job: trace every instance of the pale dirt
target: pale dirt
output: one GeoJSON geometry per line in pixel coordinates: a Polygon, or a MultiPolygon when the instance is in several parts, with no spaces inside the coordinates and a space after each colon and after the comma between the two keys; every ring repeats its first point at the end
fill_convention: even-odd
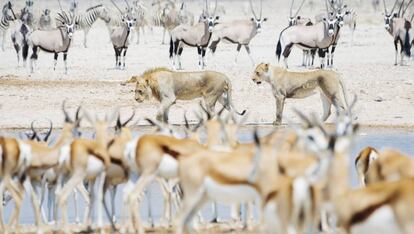
{"type": "MultiPolygon", "coordinates": [[[[26,68],[16,66],[16,56],[8,35],[5,53],[0,51],[0,128],[23,128],[28,126],[33,118],[48,117],[59,127],[62,121],[61,102],[67,98],[70,109],[81,104],[89,110],[109,113],[114,107],[121,106],[125,112],[135,108],[139,116],[154,117],[157,109],[155,101],[139,104],[134,101],[133,85],[124,87],[118,84],[132,75],[139,74],[150,68],[161,66],[171,67],[171,62],[168,57],[168,45],[161,45],[161,30],[157,28],[151,33],[149,29],[139,45],[132,43],[127,53],[127,67],[125,71],[114,70],[114,52],[108,36],[107,30],[103,22],[98,22],[91,30],[89,36],[89,48],[84,49],[82,45],[83,33],[78,31],[75,35],[75,41],[69,52],[69,75],[64,74],[62,56],[60,56],[57,70],[53,71],[53,54],[39,53],[38,70],[32,76],[26,68]]],[[[350,29],[345,27],[335,56],[335,70],[341,74],[350,98],[355,94],[359,95],[355,110],[359,121],[362,125],[401,127],[414,125],[414,69],[413,62],[408,61],[406,66],[394,66],[394,51],[392,39],[383,28],[383,18],[380,12],[374,13],[367,3],[361,7],[352,2],[347,3],[358,11],[359,18],[352,45],[350,29]]],[[[275,102],[268,84],[257,86],[250,79],[253,68],[244,50],[240,53],[238,66],[234,64],[235,45],[220,44],[214,62],[209,58],[208,69],[221,71],[229,76],[233,84],[233,100],[238,109],[247,109],[249,114],[246,124],[270,124],[274,121],[275,109],[275,102]]],[[[276,65],[275,48],[279,34],[286,24],[290,1],[264,1],[264,15],[270,19],[264,25],[263,32],[252,41],[251,46],[255,62],[270,62],[276,65]]],[[[318,94],[303,100],[288,100],[285,109],[284,120],[295,122],[296,118],[292,110],[293,106],[308,113],[315,112],[321,115],[322,109],[318,94]]],[[[191,102],[179,102],[171,108],[170,117],[172,123],[182,123],[184,110],[190,110],[190,116],[194,117],[191,110],[198,110],[197,101],[191,102]]],[[[243,11],[247,4],[238,1],[221,1],[227,10],[227,14],[221,17],[221,21],[245,17],[243,11]]],[[[196,48],[184,48],[183,63],[185,69],[198,69],[196,48]]],[[[298,66],[301,62],[301,51],[294,49],[289,61],[292,69],[303,69],[298,66]]],[[[323,9],[321,5],[312,10],[306,5],[302,12],[302,16],[311,16],[323,9]]],[[[201,10],[199,5],[192,3],[191,8],[197,16],[201,10]]],[[[58,9],[55,2],[42,3],[52,9],[58,9]]],[[[85,8],[92,4],[80,3],[85,8]]]]}

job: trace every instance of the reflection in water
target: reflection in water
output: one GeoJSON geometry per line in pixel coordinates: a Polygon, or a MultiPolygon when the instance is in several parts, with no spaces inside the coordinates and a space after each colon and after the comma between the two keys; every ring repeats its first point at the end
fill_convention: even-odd
{"type": "MultiPolygon", "coordinates": [[[[360,150],[366,146],[371,146],[378,149],[391,148],[396,148],[409,155],[414,155],[414,133],[395,130],[370,130],[368,131],[364,131],[356,138],[354,150],[352,150],[352,154],[350,166],[352,171],[350,180],[353,186],[357,186],[358,183],[353,162],[360,150]]],[[[147,209],[149,202],[152,206],[153,217],[157,223],[161,216],[163,205],[161,192],[158,183],[154,183],[150,186],[151,200],[146,195],[141,205],[141,214],[143,219],[146,220],[148,216],[147,213],[147,209]]],[[[28,196],[25,196],[25,198],[21,215],[21,223],[33,223],[34,221],[33,209],[29,202],[28,196]]],[[[219,217],[225,219],[229,218],[230,212],[230,207],[219,205],[219,217]]],[[[117,214],[121,214],[122,192],[122,186],[120,186],[116,198],[117,210],[117,214]]],[[[241,131],[239,138],[243,142],[248,142],[252,140],[251,134],[249,134],[250,130],[241,131]]],[[[69,216],[71,221],[74,222],[75,217],[74,212],[73,199],[69,198],[69,216]]],[[[210,205],[206,205],[203,211],[204,217],[209,220],[212,217],[210,205]]],[[[13,209],[13,205],[11,202],[5,209],[5,217],[9,217],[13,209]]],[[[79,211],[81,212],[81,221],[83,216],[84,207],[83,199],[80,197],[79,211]]],[[[269,132],[264,130],[263,129],[263,133],[269,132]]]]}

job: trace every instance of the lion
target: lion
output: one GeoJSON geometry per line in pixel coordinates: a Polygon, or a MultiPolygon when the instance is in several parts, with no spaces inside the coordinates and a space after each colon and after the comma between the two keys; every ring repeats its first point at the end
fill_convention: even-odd
{"type": "Polygon", "coordinates": [[[271,85],[274,96],[276,100],[276,119],[273,124],[278,125],[282,123],[282,117],[285,100],[287,98],[305,98],[314,94],[316,91],[320,92],[323,108],[323,113],[322,120],[326,121],[331,113],[331,105],[334,105],[338,112],[343,111],[348,105],[343,84],[339,76],[339,74],[333,71],[320,69],[311,71],[299,72],[288,71],[287,69],[275,66],[265,63],[260,63],[255,69],[252,79],[259,86],[264,80],[271,85]]]}
{"type": "Polygon", "coordinates": [[[127,82],[131,82],[136,81],[135,100],[140,103],[150,98],[150,94],[161,103],[156,118],[159,121],[168,122],[168,113],[171,106],[176,103],[177,100],[192,100],[200,97],[204,99],[207,111],[212,115],[214,115],[214,108],[217,101],[225,107],[229,111],[233,110],[240,115],[244,115],[246,111],[238,112],[236,111],[232,102],[232,86],[228,77],[222,73],[211,71],[179,72],[176,72],[166,68],[156,68],[145,71],[142,75],[131,77],[127,82]]]}

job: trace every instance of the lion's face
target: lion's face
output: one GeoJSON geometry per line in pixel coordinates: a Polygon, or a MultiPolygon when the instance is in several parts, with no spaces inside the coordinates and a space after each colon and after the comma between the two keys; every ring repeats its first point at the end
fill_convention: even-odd
{"type": "Polygon", "coordinates": [[[137,80],[135,92],[135,100],[140,103],[144,101],[145,100],[149,99],[149,96],[147,90],[147,85],[145,80],[141,78],[137,78],[137,80]]]}
{"type": "Polygon", "coordinates": [[[252,77],[253,82],[254,82],[259,85],[260,84],[262,83],[266,76],[268,72],[269,68],[269,64],[261,63],[256,68],[252,77]]]}

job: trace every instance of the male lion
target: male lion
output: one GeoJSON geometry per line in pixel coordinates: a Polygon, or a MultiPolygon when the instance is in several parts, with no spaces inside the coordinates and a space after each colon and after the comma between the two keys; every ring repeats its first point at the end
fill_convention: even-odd
{"type": "MultiPolygon", "coordinates": [[[[149,99],[149,89],[150,89],[153,97],[161,103],[156,119],[160,121],[168,122],[168,112],[170,107],[178,100],[191,100],[200,97],[204,99],[207,111],[213,115],[213,111],[216,103],[218,101],[228,110],[234,109],[231,97],[232,88],[231,83],[227,76],[221,73],[212,71],[182,72],[176,72],[166,68],[155,68],[145,72],[140,76],[134,76],[128,81],[125,83],[136,81],[135,100],[140,103],[149,99]]],[[[235,112],[242,116],[245,112],[245,109],[242,113],[235,112]]]]}
{"type": "Polygon", "coordinates": [[[264,63],[260,63],[255,69],[252,79],[258,85],[265,81],[271,85],[274,96],[276,100],[276,118],[275,125],[281,124],[285,98],[304,98],[312,95],[319,89],[324,111],[322,118],[324,122],[331,115],[331,105],[334,105],[339,113],[340,109],[344,110],[347,105],[346,97],[343,85],[337,73],[333,71],[320,69],[316,70],[301,72],[293,72],[281,67],[274,66],[264,63]]]}

